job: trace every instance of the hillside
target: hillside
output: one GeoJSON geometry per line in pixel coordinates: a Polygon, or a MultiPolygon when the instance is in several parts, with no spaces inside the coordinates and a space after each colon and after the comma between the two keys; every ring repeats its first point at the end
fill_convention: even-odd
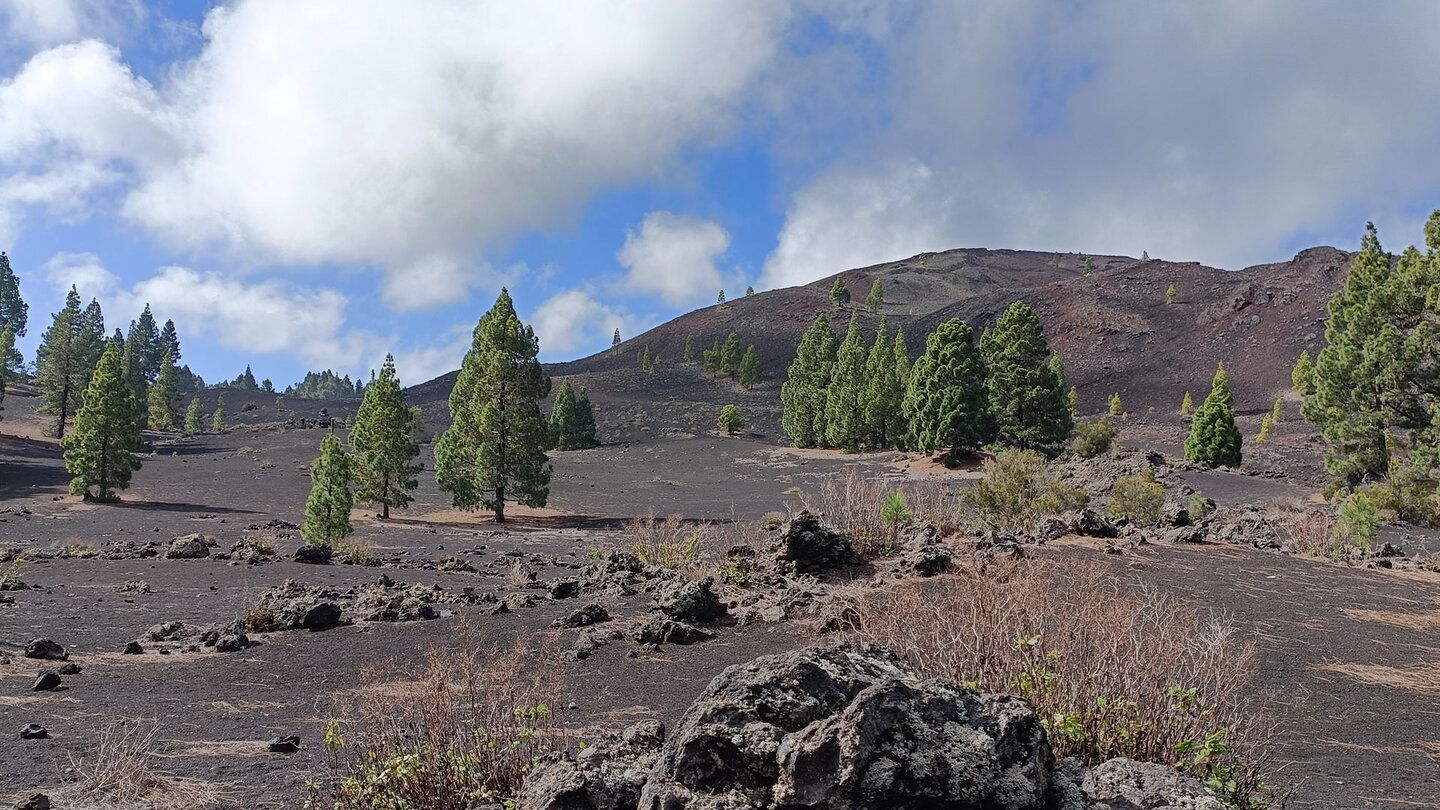
{"type": "MultiPolygon", "coordinates": [[[[648,433],[697,433],[713,429],[714,412],[727,401],[739,404],[756,436],[784,444],[777,393],[802,332],[824,311],[841,334],[853,312],[871,338],[882,315],[892,330],[903,327],[912,358],[923,350],[924,337],[946,319],[962,317],[979,332],[1018,299],[1035,308],[1080,397],[1082,414],[1102,410],[1111,391],[1120,393],[1128,411],[1175,410],[1187,389],[1198,398],[1206,392],[1217,362],[1225,361],[1241,413],[1262,412],[1289,387],[1289,372],[1300,351],[1320,348],[1327,301],[1352,256],[1331,247],[1302,250],[1292,260],[1229,271],[1198,264],[1093,255],[1094,273],[1085,278],[1081,255],[963,248],[842,272],[854,304],[837,308],[827,297],[834,276],[803,286],[766,292],[688,313],[596,355],[548,367],[549,373],[589,387],[606,440],[627,440],[648,433]],[[694,335],[699,351],[733,331],[743,345],[755,344],[765,373],[756,391],[740,391],[727,380],[709,380],[698,367],[679,367],[687,336],[694,335]],[[877,315],[864,311],[863,301],[876,278],[882,281],[886,302],[877,315]],[[641,372],[638,358],[646,347],[664,360],[654,375],[641,372]],[[1166,288],[1173,284],[1178,294],[1175,304],[1166,304],[1166,288]]],[[[424,406],[429,420],[439,425],[447,418],[444,402],[454,382],[454,372],[411,389],[411,401],[424,406]]]]}

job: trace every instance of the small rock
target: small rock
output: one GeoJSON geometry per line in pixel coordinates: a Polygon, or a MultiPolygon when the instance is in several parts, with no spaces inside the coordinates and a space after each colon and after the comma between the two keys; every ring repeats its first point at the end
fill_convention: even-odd
{"type": "Polygon", "coordinates": [[[68,653],[63,646],[48,638],[37,638],[28,643],[24,652],[25,657],[35,659],[68,661],[68,653]]]}
{"type": "Polygon", "coordinates": [[[78,675],[82,670],[81,666],[75,663],[71,662],[62,665],[58,670],[58,674],[62,675],[78,675]]]}
{"type": "Polygon", "coordinates": [[[293,558],[295,562],[309,564],[326,564],[331,562],[333,552],[328,544],[317,545],[308,543],[299,547],[294,553],[293,558]]]}
{"type": "Polygon", "coordinates": [[[303,628],[313,631],[322,631],[339,626],[342,612],[340,605],[332,601],[325,601],[315,605],[305,612],[302,622],[303,628]]]}
{"type": "Polygon", "coordinates": [[[549,594],[552,599],[561,599],[577,597],[581,591],[581,584],[579,580],[568,578],[552,581],[549,586],[549,594]]]}
{"type": "Polygon", "coordinates": [[[125,655],[139,655],[144,653],[144,648],[138,641],[132,641],[127,643],[121,653],[125,655]]]}
{"type": "Polygon", "coordinates": [[[300,746],[300,740],[298,736],[291,735],[271,739],[267,744],[267,748],[270,752],[279,753],[292,753],[298,751],[300,746]]]}
{"type": "Polygon", "coordinates": [[[28,740],[35,739],[44,739],[48,737],[48,729],[38,724],[30,723],[23,726],[20,731],[20,738],[28,740]]]}
{"type": "Polygon", "coordinates": [[[164,557],[171,559],[194,559],[208,557],[210,553],[210,548],[206,537],[197,533],[174,538],[164,557]]]}
{"type": "Polygon", "coordinates": [[[15,810],[51,810],[51,803],[47,795],[42,793],[35,793],[14,805],[15,810]]]}
{"type": "Polygon", "coordinates": [[[554,622],[553,626],[563,628],[572,628],[583,627],[607,621],[611,618],[605,607],[597,603],[591,603],[574,611],[568,615],[554,622]]]}
{"type": "Polygon", "coordinates": [[[32,691],[36,692],[47,691],[51,691],[61,686],[62,680],[59,674],[53,671],[40,672],[36,678],[32,687],[32,691]]]}

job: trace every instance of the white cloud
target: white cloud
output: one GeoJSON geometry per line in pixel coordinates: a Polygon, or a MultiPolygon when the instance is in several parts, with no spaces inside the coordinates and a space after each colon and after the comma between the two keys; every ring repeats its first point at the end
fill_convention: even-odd
{"type": "Polygon", "coordinates": [[[550,298],[536,309],[530,321],[539,339],[542,358],[549,360],[569,359],[577,349],[598,350],[607,347],[617,327],[625,335],[631,324],[630,315],[622,308],[601,303],[582,290],[567,290],[550,298]]]}
{"type": "MultiPolygon", "coordinates": [[[[675,306],[711,300],[726,283],[716,262],[730,246],[730,236],[724,228],[712,221],[665,211],[655,211],[645,215],[638,232],[628,231],[624,244],[616,258],[628,270],[623,282],[630,290],[645,293],[658,293],[665,303],[675,306]]],[[[738,281],[738,274],[731,273],[730,280],[738,281]]]]}
{"type": "Polygon", "coordinates": [[[378,266],[394,274],[386,289],[400,308],[426,306],[463,295],[482,267],[462,260],[521,233],[566,223],[601,189],[660,178],[679,161],[682,148],[722,138],[748,88],[775,51],[788,11],[765,0],[671,3],[664,0],[608,5],[566,0],[519,4],[446,0],[422,4],[399,0],[239,1],[212,9],[204,24],[205,48],[158,93],[128,70],[114,50],[93,41],[64,46],[38,55],[9,84],[17,132],[7,135],[0,120],[0,158],[12,176],[34,165],[80,160],[121,164],[136,174],[122,205],[125,216],[173,247],[256,264],[378,266]],[[418,271],[428,284],[410,282],[418,271]]]}
{"type": "Polygon", "coordinates": [[[428,341],[425,345],[397,351],[394,355],[398,375],[404,385],[411,386],[426,382],[458,368],[472,344],[473,324],[458,323],[428,341]]]}
{"type": "Polygon", "coordinates": [[[74,40],[84,36],[100,35],[114,37],[146,18],[146,10],[139,0],[0,0],[0,18],[4,24],[6,38],[38,46],[45,46],[74,40]]]}
{"type": "Polygon", "coordinates": [[[182,335],[207,337],[226,347],[256,354],[289,353],[315,366],[342,369],[377,367],[389,342],[370,332],[345,328],[348,298],[332,289],[302,287],[284,280],[272,279],[248,283],[214,272],[205,272],[170,265],[127,287],[96,255],[60,253],[45,265],[45,277],[60,292],[74,285],[83,299],[98,298],[110,327],[123,326],[148,303],[159,319],[173,319],[182,335]]]}
{"type": "Polygon", "coordinates": [[[1286,258],[1285,250],[1295,238],[1353,246],[1366,219],[1374,219],[1395,243],[1418,239],[1416,206],[1428,211],[1440,176],[1440,106],[1440,53],[1425,42],[1440,23],[1440,7],[1425,2],[1371,7],[1335,5],[1318,15],[1304,0],[1174,6],[1101,0],[1061,13],[1033,4],[924,3],[907,24],[876,27],[871,34],[886,55],[889,120],[795,190],[777,247],[765,264],[764,285],[802,283],[852,267],[942,248],[974,246],[1157,255],[1233,267],[1286,258]],[[1335,59],[1335,53],[1365,53],[1364,59],[1335,59]]]}

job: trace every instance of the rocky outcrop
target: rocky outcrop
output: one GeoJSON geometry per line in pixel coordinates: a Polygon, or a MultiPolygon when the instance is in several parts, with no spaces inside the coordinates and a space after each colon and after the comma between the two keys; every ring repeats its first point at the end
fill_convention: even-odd
{"type": "Polygon", "coordinates": [[[817,518],[808,511],[803,511],[787,525],[784,532],[769,549],[777,561],[777,572],[785,575],[798,574],[822,575],[833,570],[858,563],[860,559],[848,537],[841,533],[822,526],[817,518]]]}
{"type": "Polygon", "coordinates": [[[729,610],[713,590],[714,578],[707,578],[699,581],[681,580],[665,583],[659,586],[652,608],[677,621],[693,623],[703,623],[724,617],[729,610]]]}
{"type": "Polygon", "coordinates": [[[171,559],[197,559],[209,556],[212,539],[197,533],[174,538],[165,553],[165,557],[171,559]]]}
{"type": "Polygon", "coordinates": [[[846,643],[763,657],[725,670],[710,683],[669,736],[653,721],[605,738],[574,756],[556,754],[538,762],[516,805],[523,810],[773,810],[796,808],[835,810],[1219,810],[1224,807],[1200,782],[1163,766],[1114,759],[1087,773],[1076,761],[1056,762],[1039,719],[1028,702],[1012,695],[983,694],[944,681],[922,678],[887,649],[864,643],[846,643]]]}

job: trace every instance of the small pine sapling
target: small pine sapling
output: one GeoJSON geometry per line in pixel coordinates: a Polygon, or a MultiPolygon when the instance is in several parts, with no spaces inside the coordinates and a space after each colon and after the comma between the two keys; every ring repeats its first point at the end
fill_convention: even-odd
{"type": "Polygon", "coordinates": [[[733,404],[727,404],[721,410],[717,418],[717,428],[722,432],[728,435],[734,436],[743,428],[744,424],[741,414],[737,406],[733,404]]]}

